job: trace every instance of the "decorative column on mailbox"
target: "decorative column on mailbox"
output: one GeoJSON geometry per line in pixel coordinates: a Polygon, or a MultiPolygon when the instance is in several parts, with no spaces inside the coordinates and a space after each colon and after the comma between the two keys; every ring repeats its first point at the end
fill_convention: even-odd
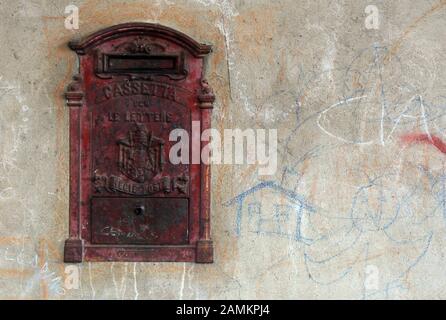
{"type": "Polygon", "coordinates": [[[192,140],[210,127],[212,106],[215,98],[212,90],[203,76],[203,57],[211,52],[211,46],[201,44],[184,34],[161,25],[141,23],[128,23],[102,30],[80,41],[70,42],[69,47],[79,55],[80,71],[68,87],[66,94],[67,104],[70,109],[70,192],[69,237],[65,243],[64,262],[101,261],[191,261],[209,263],[213,262],[213,245],[210,236],[210,166],[194,159],[191,152],[188,156],[189,162],[174,164],[169,160],[169,151],[178,141],[169,141],[169,135],[173,129],[183,129],[189,136],[189,150],[192,150],[192,140]],[[191,131],[200,124],[198,134],[191,131]]]}

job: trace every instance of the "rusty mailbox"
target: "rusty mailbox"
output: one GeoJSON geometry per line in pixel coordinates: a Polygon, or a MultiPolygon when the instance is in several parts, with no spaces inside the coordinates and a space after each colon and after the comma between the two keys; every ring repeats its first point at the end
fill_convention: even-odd
{"type": "Polygon", "coordinates": [[[102,30],[80,41],[70,42],[68,46],[78,54],[80,70],[66,90],[67,105],[70,109],[70,176],[69,239],[65,241],[64,262],[101,261],[191,261],[209,263],[213,261],[213,246],[210,236],[210,167],[200,161],[172,164],[169,159],[169,150],[177,142],[169,140],[170,132],[175,129],[182,129],[189,133],[192,141],[192,123],[200,123],[198,134],[209,128],[214,97],[213,93],[203,76],[204,56],[211,52],[211,46],[198,43],[188,36],[173,29],[156,24],[138,23],[128,23],[102,30]]]}

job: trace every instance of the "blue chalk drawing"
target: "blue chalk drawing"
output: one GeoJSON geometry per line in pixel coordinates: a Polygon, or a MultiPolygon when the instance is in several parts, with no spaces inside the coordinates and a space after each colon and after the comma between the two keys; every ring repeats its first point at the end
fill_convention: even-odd
{"type": "MultiPolygon", "coordinates": [[[[371,138],[371,142],[383,145],[397,137],[397,131],[418,128],[421,119],[423,129],[438,132],[446,138],[446,95],[430,95],[423,88],[419,88],[403,75],[407,64],[397,55],[392,56],[393,69],[384,61],[390,51],[384,46],[376,44],[358,52],[346,67],[327,70],[316,68],[305,70],[304,65],[299,65],[295,88],[288,88],[286,92],[292,92],[295,97],[294,110],[295,124],[280,142],[278,153],[284,160],[283,174],[279,182],[273,181],[261,182],[224,203],[226,207],[234,206],[236,211],[235,236],[242,237],[252,232],[263,237],[282,237],[294,240],[300,244],[292,254],[301,256],[291,258],[302,260],[309,279],[316,284],[330,286],[344,279],[354,277],[356,268],[364,268],[369,264],[375,264],[379,267],[379,257],[388,258],[388,251],[398,252],[399,267],[384,276],[378,290],[370,292],[363,286],[359,293],[362,298],[391,298],[396,291],[409,291],[404,283],[409,273],[425,259],[436,236],[444,237],[446,222],[446,173],[434,173],[420,165],[419,170],[429,181],[429,187],[418,181],[412,184],[396,187],[388,182],[398,176],[398,170],[390,168],[355,188],[350,197],[350,207],[340,212],[309,203],[305,197],[296,191],[303,175],[299,170],[299,166],[306,161],[322,157],[345,143],[362,144],[369,141],[350,134],[355,130],[342,129],[333,132],[339,139],[323,140],[319,139],[306,143],[298,144],[298,154],[291,147],[305,126],[314,126],[325,112],[345,112],[345,108],[349,107],[359,112],[361,108],[368,110],[371,102],[378,112],[366,115],[365,122],[373,127],[379,128],[371,138]],[[327,105],[316,98],[309,102],[312,88],[320,90],[321,80],[340,71],[341,81],[335,81],[340,89],[339,95],[327,105]],[[261,190],[268,190],[288,199],[288,203],[266,203],[257,193],[261,190]],[[285,177],[291,175],[297,183],[290,189],[284,188],[285,177]],[[305,219],[305,236],[309,230],[314,231],[308,238],[303,235],[301,229],[303,215],[305,219]],[[430,206],[420,209],[419,200],[431,201],[430,206]],[[319,228],[314,222],[327,222],[328,228],[319,228]],[[361,80],[361,86],[352,86],[353,77],[361,80]],[[438,217],[445,224],[442,229],[438,221],[438,217]],[[295,229],[290,232],[290,224],[295,229]],[[273,208],[266,212],[266,207],[273,208]]],[[[370,172],[363,172],[367,177],[370,172]]]]}
{"type": "Polygon", "coordinates": [[[267,189],[273,192],[277,192],[288,199],[292,205],[273,204],[274,212],[271,219],[263,214],[262,207],[262,203],[257,201],[247,203],[248,219],[248,224],[255,226],[248,231],[255,232],[259,234],[270,234],[288,237],[292,237],[297,241],[307,242],[312,240],[304,238],[301,232],[301,222],[304,211],[310,212],[316,212],[312,205],[302,196],[290,190],[284,188],[273,181],[265,181],[258,184],[226,202],[222,205],[229,206],[236,205],[236,226],[235,234],[240,237],[242,226],[242,222],[243,208],[245,201],[248,196],[253,195],[260,190],[267,189]],[[286,227],[290,222],[294,222],[296,227],[294,231],[291,235],[286,231],[286,227]]]}

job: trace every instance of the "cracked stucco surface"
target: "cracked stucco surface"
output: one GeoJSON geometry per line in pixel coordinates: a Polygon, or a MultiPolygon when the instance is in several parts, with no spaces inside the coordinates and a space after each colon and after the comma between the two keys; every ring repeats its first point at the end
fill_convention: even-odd
{"type": "Polygon", "coordinates": [[[418,133],[444,140],[446,125],[446,1],[366,1],[280,0],[112,1],[2,0],[0,14],[0,216],[0,298],[79,299],[121,299],[312,298],[385,299],[446,298],[446,277],[443,270],[446,262],[446,192],[445,149],[432,145],[432,139],[410,144],[404,137],[418,133]],[[215,263],[211,265],[180,263],[86,263],[79,265],[80,289],[64,288],[63,243],[68,233],[68,113],[62,93],[77,68],[75,54],[66,47],[67,41],[112,25],[131,21],[155,22],[178,29],[200,41],[214,44],[214,51],[207,64],[207,76],[217,96],[213,119],[213,128],[265,128],[278,130],[278,170],[275,176],[259,176],[255,165],[217,165],[212,168],[212,228],[215,245],[215,263]],[[73,3],[80,8],[80,29],[71,31],[64,28],[64,7],[73,3]],[[372,3],[380,10],[379,30],[366,30],[364,8],[372,3]]]}

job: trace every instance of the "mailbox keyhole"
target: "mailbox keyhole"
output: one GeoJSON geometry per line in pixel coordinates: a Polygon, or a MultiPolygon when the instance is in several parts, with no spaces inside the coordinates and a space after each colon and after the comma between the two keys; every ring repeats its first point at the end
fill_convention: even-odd
{"type": "Polygon", "coordinates": [[[134,209],[134,211],[135,215],[139,216],[144,214],[145,210],[144,206],[140,206],[134,209]]]}

